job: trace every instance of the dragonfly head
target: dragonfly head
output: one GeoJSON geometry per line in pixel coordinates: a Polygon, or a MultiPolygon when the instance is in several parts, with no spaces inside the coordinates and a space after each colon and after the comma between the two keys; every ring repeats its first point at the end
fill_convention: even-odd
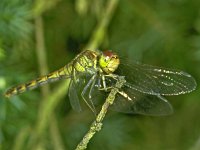
{"type": "Polygon", "coordinates": [[[107,50],[107,51],[102,52],[102,53],[99,59],[99,64],[101,68],[105,73],[109,74],[114,72],[118,67],[120,63],[120,62],[119,58],[117,54],[112,52],[112,51],[107,50]]]}

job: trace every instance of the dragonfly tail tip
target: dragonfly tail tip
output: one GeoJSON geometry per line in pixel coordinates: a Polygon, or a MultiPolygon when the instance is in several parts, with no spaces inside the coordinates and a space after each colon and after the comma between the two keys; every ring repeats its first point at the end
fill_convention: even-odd
{"type": "Polygon", "coordinates": [[[6,92],[5,94],[4,92],[3,96],[6,98],[10,98],[11,96],[11,94],[6,92]]]}

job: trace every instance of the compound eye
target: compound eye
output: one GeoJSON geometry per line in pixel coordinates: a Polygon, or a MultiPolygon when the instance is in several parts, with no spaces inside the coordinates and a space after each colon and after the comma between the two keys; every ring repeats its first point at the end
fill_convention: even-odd
{"type": "Polygon", "coordinates": [[[107,57],[112,57],[113,56],[113,52],[109,50],[107,50],[103,52],[103,55],[107,57]]]}

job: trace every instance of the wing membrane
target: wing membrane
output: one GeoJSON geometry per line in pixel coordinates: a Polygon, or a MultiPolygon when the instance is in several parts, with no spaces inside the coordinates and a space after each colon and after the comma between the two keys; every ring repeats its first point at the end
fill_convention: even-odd
{"type": "Polygon", "coordinates": [[[192,91],[196,88],[196,82],[194,78],[192,76],[185,72],[171,69],[166,69],[164,68],[147,65],[127,62],[122,60],[122,62],[119,67],[119,71],[120,75],[125,75],[126,77],[127,82],[126,86],[135,90],[137,90],[143,93],[154,95],[177,95],[191,92],[192,91]],[[128,70],[128,73],[124,72],[128,70]],[[123,70],[120,69],[121,66],[123,70]]]}
{"type": "Polygon", "coordinates": [[[139,114],[146,115],[159,116],[168,115],[173,113],[173,109],[170,103],[163,97],[159,95],[150,95],[142,93],[132,89],[126,89],[125,92],[129,98],[129,101],[127,97],[118,94],[118,95],[115,100],[115,101],[111,107],[112,110],[125,113],[132,114],[139,114]]]}
{"type": "Polygon", "coordinates": [[[68,93],[69,98],[70,102],[71,105],[73,109],[79,112],[82,110],[80,105],[80,101],[78,96],[77,93],[77,87],[78,89],[77,85],[73,79],[71,79],[68,93]]]}

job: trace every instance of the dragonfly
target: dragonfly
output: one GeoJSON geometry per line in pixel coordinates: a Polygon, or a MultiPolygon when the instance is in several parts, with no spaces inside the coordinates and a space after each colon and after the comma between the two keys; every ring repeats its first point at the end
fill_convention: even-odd
{"type": "Polygon", "coordinates": [[[111,110],[131,114],[137,114],[157,116],[168,115],[173,113],[173,108],[165,97],[168,96],[184,94],[189,93],[196,89],[196,80],[189,74],[179,70],[172,69],[131,62],[129,60],[120,58],[117,53],[110,50],[103,51],[95,50],[97,51],[85,50],[79,54],[69,63],[60,69],[49,74],[23,84],[8,89],[5,93],[5,97],[9,98],[10,97],[38,87],[42,85],[64,79],[70,79],[68,94],[72,108],[78,111],[81,111],[80,99],[82,99],[93,112],[96,113],[96,100],[103,93],[109,92],[114,86],[119,77],[120,76],[124,76],[126,81],[122,88],[118,90],[118,92],[114,102],[110,107],[111,110]],[[128,70],[128,73],[127,73],[123,70],[128,70]]]}

